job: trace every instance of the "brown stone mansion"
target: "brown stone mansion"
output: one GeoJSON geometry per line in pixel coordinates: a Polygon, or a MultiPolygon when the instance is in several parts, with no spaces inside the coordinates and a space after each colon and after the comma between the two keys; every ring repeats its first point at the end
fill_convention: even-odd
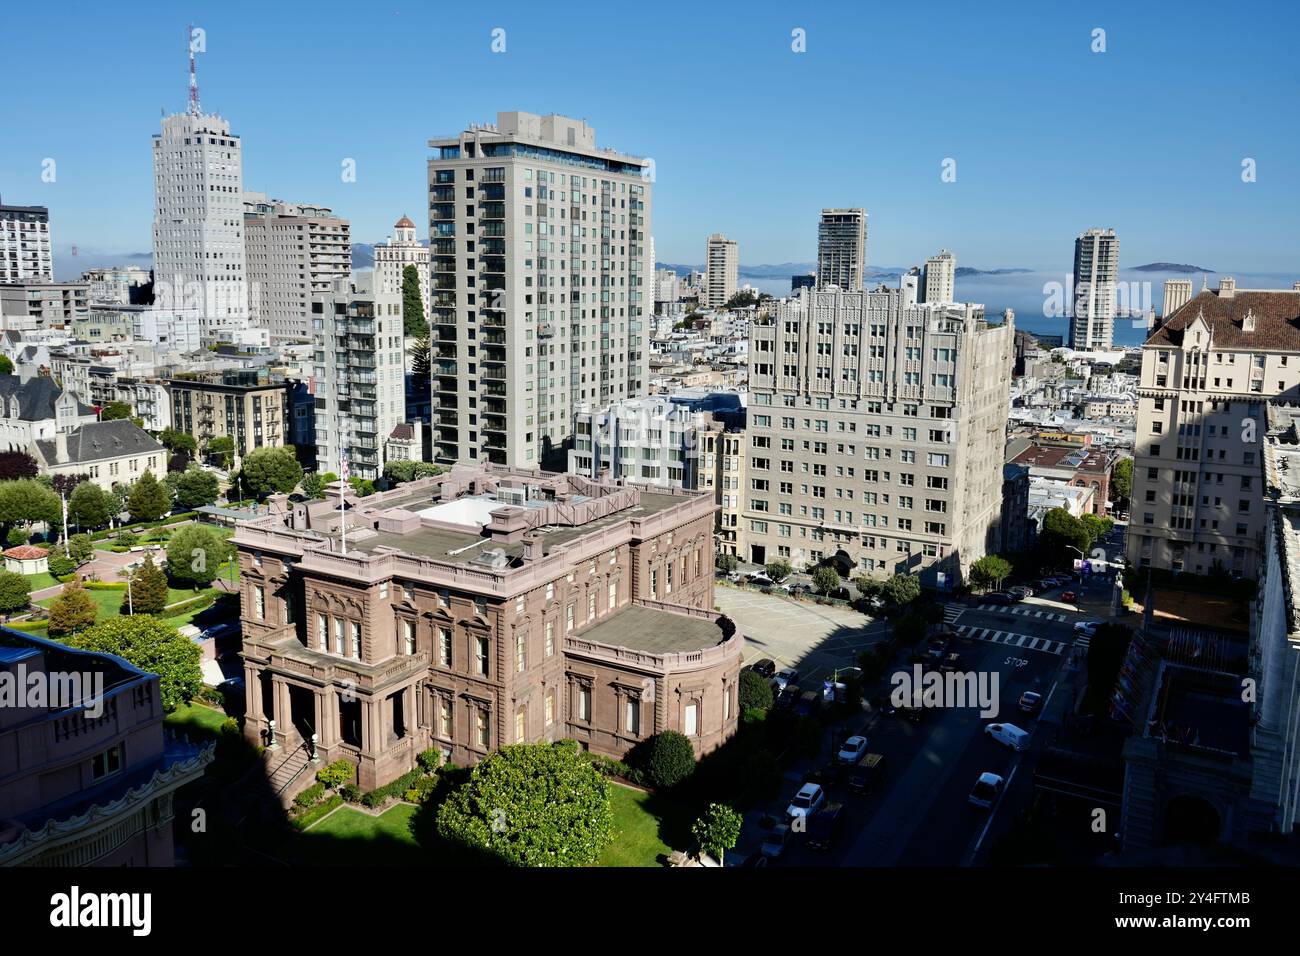
{"type": "Polygon", "coordinates": [[[434,746],[456,763],[471,764],[500,745],[573,738],[594,752],[620,757],[639,741],[665,729],[681,731],[703,755],[734,734],[742,636],[724,639],[713,605],[713,499],[707,495],[528,470],[457,465],[448,473],[360,499],[331,485],[324,500],[296,503],[275,495],[266,515],[241,523],[232,541],[239,547],[248,736],[304,763],[314,735],[318,759],[353,761],[363,790],[382,785],[410,769],[418,752],[434,746]]]}

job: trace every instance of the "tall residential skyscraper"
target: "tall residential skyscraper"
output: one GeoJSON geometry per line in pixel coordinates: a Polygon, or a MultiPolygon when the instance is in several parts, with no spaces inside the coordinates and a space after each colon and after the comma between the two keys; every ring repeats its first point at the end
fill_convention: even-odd
{"type": "Polygon", "coordinates": [[[433,342],[432,371],[434,450],[437,461],[484,460],[516,467],[537,467],[552,460],[561,468],[574,432],[575,411],[583,402],[598,406],[647,393],[649,316],[652,305],[650,161],[596,146],[595,130],[583,121],[557,115],[501,112],[495,125],[473,125],[459,134],[430,139],[432,157],[428,163],[433,342]]]}
{"type": "Polygon", "coordinates": [[[215,341],[221,332],[248,328],[248,297],[245,252],[241,142],[224,117],[203,113],[199,105],[191,55],[190,110],[162,118],[162,132],[153,136],[155,207],[153,231],[155,300],[161,308],[201,310],[201,330],[205,342],[215,341]]]}
{"type": "Polygon", "coordinates": [[[1116,311],[1116,284],[1118,268],[1119,242],[1114,229],[1092,228],[1076,238],[1073,275],[1075,283],[1073,309],[1070,326],[1070,347],[1077,350],[1111,350],[1113,342],[1113,334],[1116,311]]]}
{"type": "Polygon", "coordinates": [[[1300,290],[1238,290],[1232,278],[1223,277],[1217,290],[1203,290],[1162,322],[1143,346],[1134,455],[1130,522],[1127,538],[1129,564],[1202,574],[1215,573],[1216,564],[1233,575],[1256,578],[1264,523],[1260,484],[1260,445],[1266,432],[1265,406],[1272,397],[1293,401],[1300,391],[1300,290]]]}
{"type": "Polygon", "coordinates": [[[386,242],[378,243],[373,247],[374,263],[373,289],[380,294],[402,294],[405,270],[408,265],[416,267],[426,322],[430,316],[430,251],[416,239],[417,227],[410,218],[403,216],[394,225],[394,235],[386,242]]]}
{"type": "Polygon", "coordinates": [[[883,577],[897,572],[920,573],[927,584],[951,586],[965,577],[973,561],[998,547],[1005,426],[1008,417],[1014,325],[989,326],[979,304],[910,304],[902,288],[868,292],[807,291],[778,303],[773,317],[756,320],[751,329],[746,486],[740,548],[743,557],[759,564],[782,558],[796,565],[832,559],[838,555],[868,575],[883,577]]]}
{"type": "Polygon", "coordinates": [[[924,287],[923,302],[928,304],[949,303],[955,301],[955,256],[945,248],[938,254],[927,259],[924,272],[924,287]]]}
{"type": "Polygon", "coordinates": [[[271,343],[311,341],[311,303],[314,296],[330,292],[336,280],[349,278],[352,269],[349,221],[333,215],[328,208],[268,199],[265,193],[244,193],[245,256],[249,281],[249,325],[269,330],[271,343]]]}
{"type": "Polygon", "coordinates": [[[706,280],[704,305],[711,307],[722,307],[736,294],[738,286],[738,243],[734,240],[730,240],[720,234],[713,234],[708,237],[706,256],[706,280]]]}
{"type": "Polygon", "coordinates": [[[862,290],[866,256],[866,210],[861,208],[831,208],[822,210],[818,233],[818,253],[817,286],[824,288],[831,285],[850,291],[862,290]]]}
{"type": "Polygon", "coordinates": [[[317,461],[321,472],[339,472],[340,448],[347,451],[350,475],[371,480],[382,475],[386,444],[396,427],[406,421],[402,300],[400,293],[357,293],[348,279],[338,279],[329,291],[313,297],[312,322],[314,347],[317,461]]]}
{"type": "Polygon", "coordinates": [[[41,206],[17,206],[0,204],[0,283],[35,280],[54,281],[48,208],[41,206]]]}

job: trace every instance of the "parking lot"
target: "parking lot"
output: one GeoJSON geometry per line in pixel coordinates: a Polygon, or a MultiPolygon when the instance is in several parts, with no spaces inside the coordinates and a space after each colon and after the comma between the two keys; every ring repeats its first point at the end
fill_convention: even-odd
{"type": "Polygon", "coordinates": [[[731,618],[746,641],[744,660],[749,663],[762,658],[772,658],[779,668],[792,666],[812,679],[823,679],[838,667],[854,666],[858,653],[887,636],[887,625],[846,606],[820,605],[808,600],[795,600],[774,594],[766,595],[757,590],[732,587],[719,583],[715,590],[715,602],[724,614],[731,618]]]}

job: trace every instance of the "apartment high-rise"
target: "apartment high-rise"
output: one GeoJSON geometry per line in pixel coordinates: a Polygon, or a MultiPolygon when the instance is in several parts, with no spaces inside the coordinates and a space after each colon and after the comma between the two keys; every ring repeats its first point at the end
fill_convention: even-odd
{"type": "Polygon", "coordinates": [[[314,296],[329,292],[336,280],[349,278],[351,271],[351,245],[349,221],[333,215],[328,208],[267,198],[265,193],[248,192],[243,197],[246,268],[249,281],[249,325],[269,330],[272,343],[311,341],[311,303],[314,296]]]}
{"type": "Polygon", "coordinates": [[[834,286],[851,291],[862,290],[866,257],[866,210],[861,208],[831,208],[822,210],[818,231],[818,262],[816,283],[820,287],[834,286]]]}
{"type": "Polygon", "coordinates": [[[0,204],[0,283],[34,280],[54,281],[48,208],[41,206],[21,206],[0,204]]]}
{"type": "Polygon", "coordinates": [[[328,292],[315,296],[311,304],[314,354],[316,413],[315,418],[316,454],[320,471],[340,473],[340,452],[346,450],[351,476],[373,480],[381,475],[385,461],[385,445],[396,427],[406,421],[402,300],[400,293],[357,293],[349,280],[339,279],[328,292]]]}
{"type": "Polygon", "coordinates": [[[594,128],[582,121],[558,115],[501,112],[495,125],[473,125],[457,135],[430,139],[433,156],[428,162],[433,344],[432,373],[434,450],[437,461],[486,461],[518,467],[536,467],[562,457],[573,434],[575,409],[584,402],[600,405],[647,393],[649,316],[652,304],[650,161],[597,147],[594,128]]]}
{"type": "Polygon", "coordinates": [[[708,237],[706,255],[706,280],[704,292],[704,305],[715,308],[723,306],[736,294],[738,287],[738,243],[734,240],[730,240],[720,234],[713,234],[708,237]]]}
{"type": "Polygon", "coordinates": [[[1119,242],[1114,229],[1093,228],[1076,237],[1073,276],[1074,285],[1073,310],[1070,323],[1070,348],[1083,351],[1112,349],[1116,304],[1119,242]]]}
{"type": "Polygon", "coordinates": [[[929,304],[951,303],[955,301],[955,256],[945,249],[926,260],[923,279],[923,302],[929,304]]]}
{"type": "Polygon", "coordinates": [[[1149,337],[1142,350],[1129,529],[1127,539],[1130,565],[1209,574],[1218,566],[1233,574],[1255,578],[1263,545],[1264,519],[1260,483],[1260,445],[1266,433],[1265,408],[1270,399],[1300,400],[1300,290],[1238,290],[1232,278],[1223,277],[1217,290],[1204,290],[1184,304],[1149,337]]]}
{"type": "Polygon", "coordinates": [[[414,266],[417,271],[426,322],[430,316],[430,250],[417,240],[417,226],[408,216],[402,216],[394,225],[394,235],[386,242],[378,243],[373,247],[374,263],[373,286],[376,292],[383,294],[402,294],[406,266],[414,266]]]}
{"type": "Polygon", "coordinates": [[[162,132],[153,136],[155,207],[153,230],[155,300],[162,309],[201,309],[204,342],[214,342],[221,331],[248,328],[248,296],[245,252],[241,141],[225,118],[200,112],[194,103],[191,111],[162,118],[162,132]]]}
{"type": "Polygon", "coordinates": [[[951,587],[965,576],[972,562],[997,547],[1014,327],[988,325],[978,304],[911,304],[902,289],[879,289],[871,292],[815,291],[778,302],[773,318],[756,321],[751,332],[746,488],[741,535],[743,557],[760,564],[780,557],[797,566],[833,560],[877,578],[899,572],[919,573],[926,584],[951,587]]]}

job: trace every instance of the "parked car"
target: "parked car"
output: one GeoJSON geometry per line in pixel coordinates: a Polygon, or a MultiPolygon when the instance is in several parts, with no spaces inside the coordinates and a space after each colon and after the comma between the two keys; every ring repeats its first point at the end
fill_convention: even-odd
{"type": "Polygon", "coordinates": [[[1032,714],[1037,712],[1041,708],[1043,701],[1043,695],[1039,693],[1031,691],[1026,691],[1020,697],[1018,703],[1020,710],[1027,714],[1032,714]]]}
{"type": "Polygon", "coordinates": [[[762,857],[771,860],[780,859],[789,841],[790,827],[785,824],[776,824],[765,836],[759,851],[762,857]]]}
{"type": "Polygon", "coordinates": [[[756,571],[748,574],[748,579],[749,583],[758,586],[771,587],[775,583],[764,571],[756,571]]]}
{"type": "Polygon", "coordinates": [[[968,798],[969,802],[975,806],[987,809],[992,807],[1001,793],[1005,782],[1001,776],[987,772],[981,773],[968,798]]]}
{"type": "Polygon", "coordinates": [[[794,708],[794,714],[798,717],[805,717],[810,716],[816,713],[820,704],[820,694],[814,690],[810,690],[802,693],[794,708]]]}
{"type": "Polygon", "coordinates": [[[777,693],[773,705],[773,710],[780,712],[788,712],[793,710],[801,697],[801,689],[796,685],[789,685],[777,693]]]}
{"type": "Polygon", "coordinates": [[[847,764],[856,764],[866,752],[869,743],[865,736],[855,735],[848,738],[838,752],[837,759],[841,762],[847,764]]]}
{"type": "Polygon", "coordinates": [[[870,704],[875,711],[883,716],[893,716],[897,710],[891,699],[890,695],[879,695],[871,699],[870,704]]]}
{"type": "Polygon", "coordinates": [[[771,680],[776,672],[776,666],[774,661],[768,658],[764,658],[750,664],[749,669],[758,674],[765,679],[771,680]]]}
{"type": "Polygon", "coordinates": [[[877,612],[883,611],[886,607],[888,603],[882,598],[878,596],[869,599],[867,603],[871,610],[877,612]]]}
{"type": "Polygon", "coordinates": [[[825,850],[831,847],[844,823],[843,804],[833,803],[825,806],[812,815],[808,822],[807,842],[810,848],[825,850]]]}
{"type": "Polygon", "coordinates": [[[1091,638],[1095,635],[1101,623],[1100,621],[1090,620],[1088,621],[1080,621],[1075,623],[1073,629],[1075,634],[1091,638]]]}
{"type": "Polygon", "coordinates": [[[739,583],[743,577],[739,571],[732,571],[726,575],[728,581],[735,583],[739,583]]]}
{"type": "Polygon", "coordinates": [[[1007,746],[1016,751],[1024,751],[1029,745],[1029,732],[1012,724],[1006,723],[994,723],[985,727],[984,732],[994,740],[1007,746]]]}
{"type": "Polygon", "coordinates": [[[805,783],[792,799],[786,810],[786,817],[791,820],[802,817],[806,818],[822,807],[826,800],[825,793],[821,786],[815,783],[805,783]]]}
{"type": "Polygon", "coordinates": [[[792,668],[782,668],[772,679],[774,684],[778,690],[782,690],[791,685],[797,683],[800,675],[796,669],[792,668]]]}
{"type": "Polygon", "coordinates": [[[849,775],[847,783],[848,787],[852,792],[861,794],[870,792],[878,782],[879,778],[883,776],[885,767],[885,759],[883,755],[878,753],[867,753],[855,765],[849,775]]]}
{"type": "Polygon", "coordinates": [[[1077,600],[1077,593],[1071,590],[1067,590],[1062,592],[1060,596],[1063,601],[1069,602],[1073,602],[1077,600]]]}
{"type": "Polygon", "coordinates": [[[1017,598],[1009,593],[1004,591],[991,592],[984,596],[985,603],[996,605],[1010,605],[1016,603],[1017,598]]]}
{"type": "Polygon", "coordinates": [[[1008,587],[1006,590],[1011,593],[1018,595],[1022,599],[1030,597],[1035,593],[1031,587],[1022,585],[1008,587]]]}

